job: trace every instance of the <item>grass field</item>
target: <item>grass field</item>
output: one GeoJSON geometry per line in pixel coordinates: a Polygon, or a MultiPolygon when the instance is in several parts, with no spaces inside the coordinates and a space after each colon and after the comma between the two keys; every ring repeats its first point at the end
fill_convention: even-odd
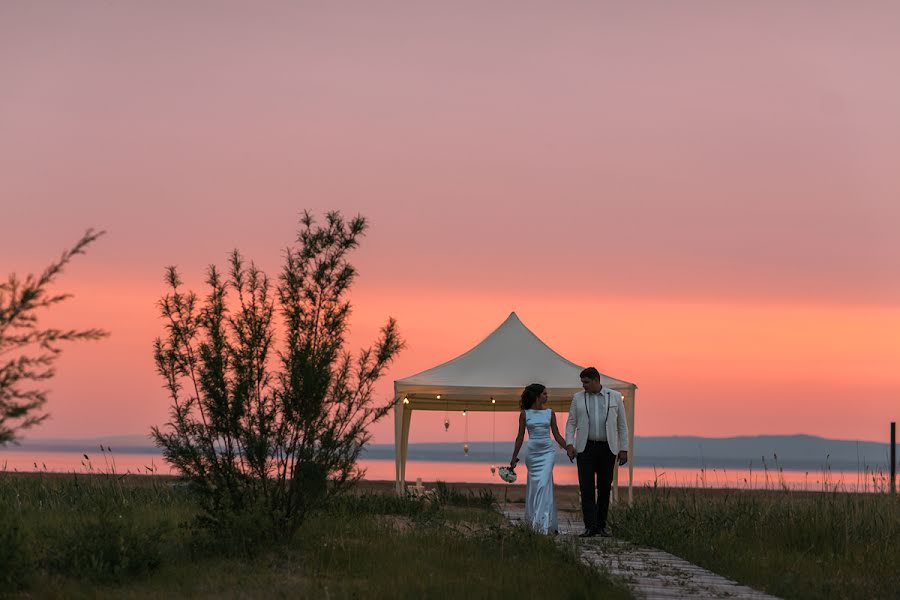
{"type": "MultiPolygon", "coordinates": [[[[250,551],[190,527],[195,510],[191,497],[173,488],[174,479],[163,477],[0,473],[0,589],[15,590],[24,597],[117,597],[150,598],[182,595],[236,597],[266,596],[331,598],[516,597],[546,594],[566,598],[627,598],[627,592],[576,562],[574,546],[558,546],[552,540],[506,526],[495,507],[523,502],[524,486],[452,484],[441,488],[442,501],[435,505],[394,497],[392,482],[362,482],[354,495],[332,505],[308,521],[288,545],[269,544],[250,551]]],[[[878,494],[668,488],[635,490],[635,504],[614,506],[610,522],[617,535],[642,544],[661,548],[741,582],[786,598],[900,598],[900,499],[878,494]]],[[[578,513],[578,488],[557,486],[559,510],[578,513]]]]}
{"type": "Polygon", "coordinates": [[[190,497],[173,489],[171,479],[159,477],[117,477],[0,473],[0,588],[23,597],[62,598],[159,598],[177,596],[228,597],[391,598],[493,598],[547,596],[566,598],[629,598],[628,592],[576,561],[575,546],[560,546],[551,539],[508,526],[494,507],[493,495],[445,487],[439,504],[401,499],[366,486],[311,518],[287,545],[264,544],[248,554],[233,542],[202,534],[190,526],[195,510],[190,497]]]}
{"type": "MultiPolygon", "coordinates": [[[[845,598],[850,599],[900,599],[900,497],[882,493],[860,494],[837,492],[791,491],[782,489],[758,490],[745,489],[640,487],[634,490],[634,505],[620,504],[611,509],[611,525],[615,534],[640,544],[663,549],[740,582],[787,599],[845,598]]],[[[574,486],[555,486],[558,509],[580,518],[579,490],[574,486]]],[[[524,502],[524,486],[483,485],[457,486],[472,490],[488,487],[503,503],[520,504],[524,502]]]]}
{"type": "Polygon", "coordinates": [[[855,599],[900,598],[900,499],[884,494],[866,494],[669,488],[644,490],[636,496],[632,507],[621,505],[612,511],[611,522],[616,534],[642,544],[661,548],[718,573],[786,599],[848,598],[855,599]]]}

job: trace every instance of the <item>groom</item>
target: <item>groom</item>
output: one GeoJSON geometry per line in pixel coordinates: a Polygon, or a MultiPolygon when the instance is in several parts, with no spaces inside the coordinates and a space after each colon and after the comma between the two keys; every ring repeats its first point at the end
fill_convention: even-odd
{"type": "Polygon", "coordinates": [[[577,468],[585,530],[580,537],[611,536],[607,526],[610,493],[615,462],[624,465],[627,461],[628,428],[621,393],[602,386],[599,371],[592,366],[581,371],[580,377],[584,391],[576,393],[573,398],[566,427],[567,454],[570,460],[577,458],[577,468]]]}

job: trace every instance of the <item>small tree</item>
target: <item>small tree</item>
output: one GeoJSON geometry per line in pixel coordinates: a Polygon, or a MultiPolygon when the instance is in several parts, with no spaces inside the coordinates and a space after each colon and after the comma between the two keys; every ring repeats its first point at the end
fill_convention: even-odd
{"type": "Polygon", "coordinates": [[[214,265],[207,272],[208,293],[202,303],[194,293],[181,291],[181,282],[174,266],[167,269],[168,292],[159,303],[168,334],[155,342],[155,361],[172,401],[171,420],[165,432],[154,426],[152,433],[168,462],[193,483],[202,500],[206,525],[228,529],[236,516],[263,513],[267,531],[278,537],[291,535],[309,512],[362,475],[355,462],[369,438],[368,427],[385,415],[393,403],[375,403],[372,388],[403,346],[393,319],[389,319],[374,347],[362,350],[354,358],[344,349],[350,303],[345,299],[357,272],[346,259],[368,226],[362,216],[346,222],[338,212],[331,212],[324,227],[316,225],[309,213],[303,213],[297,247],[288,249],[277,286],[251,262],[249,266],[237,251],[232,252],[227,280],[214,265]],[[276,328],[282,335],[276,351],[276,328]]]}
{"type": "Polygon", "coordinates": [[[51,294],[48,289],[73,257],[84,252],[85,248],[103,234],[89,229],[73,247],[62,254],[59,260],[49,265],[39,277],[30,274],[22,281],[12,272],[5,283],[0,283],[0,446],[15,440],[18,432],[37,425],[50,415],[39,412],[47,401],[47,390],[35,386],[55,376],[54,364],[61,352],[60,343],[79,340],[95,340],[107,336],[107,332],[98,329],[72,330],[38,327],[38,313],[69,298],[69,294],[51,294]]]}

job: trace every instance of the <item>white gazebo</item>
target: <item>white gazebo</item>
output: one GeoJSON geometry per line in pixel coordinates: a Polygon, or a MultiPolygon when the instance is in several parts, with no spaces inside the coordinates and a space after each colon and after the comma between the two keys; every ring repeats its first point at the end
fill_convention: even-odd
{"type": "MultiPolygon", "coordinates": [[[[412,376],[394,382],[396,481],[397,492],[402,493],[405,486],[405,472],[411,416],[414,410],[518,411],[521,390],[530,383],[540,383],[548,387],[549,405],[559,414],[567,415],[573,394],[581,390],[579,374],[584,368],[561,356],[542,341],[522,323],[513,311],[504,322],[478,345],[454,359],[412,376]]],[[[633,448],[636,385],[601,374],[602,385],[622,392],[629,427],[628,498],[632,499],[634,453],[633,448]]],[[[619,498],[618,466],[616,467],[613,498],[619,498]]],[[[559,428],[564,432],[564,421],[559,428]]]]}

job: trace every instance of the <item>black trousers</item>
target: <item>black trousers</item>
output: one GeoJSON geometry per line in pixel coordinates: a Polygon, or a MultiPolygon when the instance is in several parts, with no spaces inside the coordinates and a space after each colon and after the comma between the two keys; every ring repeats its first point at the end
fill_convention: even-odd
{"type": "Polygon", "coordinates": [[[601,529],[606,527],[612,481],[616,455],[612,453],[607,442],[588,440],[583,452],[577,454],[577,468],[583,516],[585,527],[590,530],[601,529]]]}

